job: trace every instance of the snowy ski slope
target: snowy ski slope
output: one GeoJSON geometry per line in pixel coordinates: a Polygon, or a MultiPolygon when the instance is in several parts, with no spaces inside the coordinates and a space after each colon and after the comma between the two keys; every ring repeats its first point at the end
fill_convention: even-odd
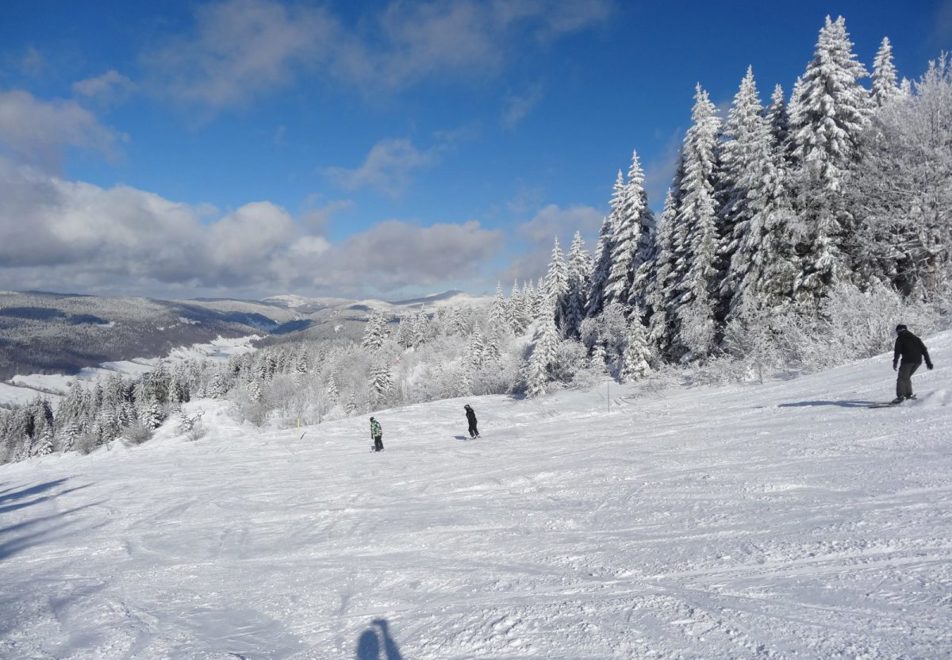
{"type": "Polygon", "coordinates": [[[484,437],[468,441],[461,399],[380,412],[386,452],[371,454],[367,416],[287,431],[263,432],[231,422],[220,403],[200,400],[210,434],[192,443],[165,428],[147,445],[0,466],[0,658],[404,658],[697,658],[774,657],[939,658],[952,656],[952,332],[927,339],[937,368],[913,378],[920,400],[894,408],[870,410],[865,403],[892,399],[894,379],[888,355],[800,379],[763,385],[678,389],[654,393],[612,386],[614,402],[608,413],[604,387],[531,401],[471,397],[484,437]]]}

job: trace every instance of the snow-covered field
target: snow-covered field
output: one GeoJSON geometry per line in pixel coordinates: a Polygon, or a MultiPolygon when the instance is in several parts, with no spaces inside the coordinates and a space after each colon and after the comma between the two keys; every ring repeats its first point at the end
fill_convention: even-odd
{"type": "Polygon", "coordinates": [[[14,658],[521,658],[762,657],[939,658],[952,656],[952,393],[947,374],[952,359],[952,333],[928,339],[937,368],[913,378],[920,400],[895,408],[867,409],[866,402],[892,399],[893,377],[889,355],[788,382],[653,392],[614,387],[610,414],[603,388],[526,402],[494,397],[472,398],[484,437],[467,440],[461,399],[380,412],[386,451],[372,454],[367,416],[282,432],[260,432],[230,421],[220,403],[200,401],[210,434],[194,443],[174,435],[171,424],[147,445],[0,466],[0,656],[14,658]]]}

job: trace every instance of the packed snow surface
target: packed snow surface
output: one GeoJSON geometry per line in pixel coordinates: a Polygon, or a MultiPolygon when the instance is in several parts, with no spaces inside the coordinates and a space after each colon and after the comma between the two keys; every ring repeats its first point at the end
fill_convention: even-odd
{"type": "Polygon", "coordinates": [[[375,658],[404,659],[505,658],[778,657],[935,658],[952,656],[952,395],[947,375],[952,359],[952,333],[928,339],[937,369],[914,376],[919,400],[891,408],[869,409],[867,403],[892,399],[890,354],[801,379],[764,384],[645,391],[637,386],[564,393],[532,402],[485,396],[379,411],[386,450],[371,454],[368,416],[279,432],[264,432],[230,421],[224,403],[199,400],[210,433],[194,443],[174,434],[174,422],[141,447],[113,446],[88,456],[55,456],[0,467],[0,658],[375,658]],[[468,440],[462,405],[473,404],[484,437],[468,440]]]}

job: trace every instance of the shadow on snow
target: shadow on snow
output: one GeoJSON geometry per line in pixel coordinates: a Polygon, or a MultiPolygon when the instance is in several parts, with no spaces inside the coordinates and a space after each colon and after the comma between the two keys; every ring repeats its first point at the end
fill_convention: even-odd
{"type": "Polygon", "coordinates": [[[782,408],[805,407],[811,407],[832,406],[850,408],[867,408],[871,406],[876,405],[881,402],[866,400],[818,400],[816,401],[805,401],[790,403],[779,404],[778,407],[782,408]]]}
{"type": "Polygon", "coordinates": [[[355,656],[356,660],[404,660],[396,643],[390,635],[388,622],[384,619],[374,619],[371,624],[359,637],[355,656]]]}

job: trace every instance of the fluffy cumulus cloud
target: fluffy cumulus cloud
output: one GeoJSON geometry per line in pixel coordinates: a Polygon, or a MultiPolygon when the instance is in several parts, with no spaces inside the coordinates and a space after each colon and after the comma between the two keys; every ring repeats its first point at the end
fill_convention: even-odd
{"type": "Polygon", "coordinates": [[[0,275],[7,288],[82,291],[119,291],[166,295],[177,290],[189,294],[222,290],[267,293],[288,291],[356,295],[369,291],[386,292],[414,286],[434,286],[475,274],[501,247],[502,235],[472,222],[421,227],[405,222],[387,221],[336,246],[278,206],[268,202],[250,203],[223,215],[130,187],[101,188],[90,184],[66,181],[39,170],[0,159],[0,275]]]}
{"type": "Polygon", "coordinates": [[[315,72],[335,81],[342,81],[371,93],[401,89],[425,79],[460,75],[482,77],[498,74],[515,51],[527,44],[548,42],[605,22],[612,12],[614,0],[590,0],[584,3],[568,3],[558,0],[458,0],[412,3],[396,0],[385,5],[372,5],[351,25],[326,8],[303,5],[289,5],[272,0],[227,0],[199,8],[192,31],[142,55],[154,90],[180,101],[213,111],[245,103],[267,90],[290,83],[303,73],[315,72]]]}
{"type": "Polygon", "coordinates": [[[118,154],[120,145],[126,137],[101,124],[93,114],[72,100],[44,101],[36,98],[28,92],[20,90],[0,92],[0,153],[4,152],[24,162],[50,170],[58,169],[62,160],[63,149],[69,147],[92,149],[112,158],[118,154]]]}

